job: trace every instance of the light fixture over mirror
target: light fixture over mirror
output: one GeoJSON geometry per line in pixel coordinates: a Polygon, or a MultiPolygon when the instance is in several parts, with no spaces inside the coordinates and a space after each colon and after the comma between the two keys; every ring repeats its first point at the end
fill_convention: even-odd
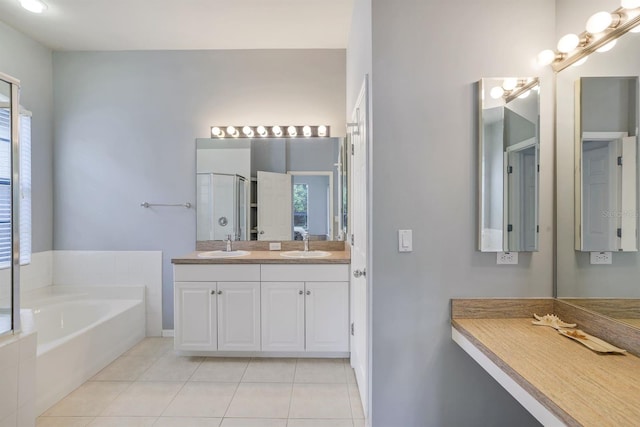
{"type": "Polygon", "coordinates": [[[479,146],[479,250],[483,252],[521,252],[538,250],[539,125],[539,78],[527,78],[494,78],[482,79],[479,84],[480,93],[479,146]]]}
{"type": "Polygon", "coordinates": [[[211,136],[214,138],[225,138],[229,137],[236,138],[254,138],[256,135],[262,138],[273,137],[289,137],[294,138],[302,135],[306,138],[320,137],[321,138],[330,137],[330,127],[325,125],[313,126],[306,125],[302,126],[297,126],[293,125],[287,126],[247,126],[211,126],[211,136]],[[286,133],[283,132],[282,128],[286,129],[286,133]]]}
{"type": "Polygon", "coordinates": [[[627,32],[635,32],[640,31],[640,0],[622,0],[620,7],[612,12],[600,11],[595,13],[587,20],[584,31],[579,34],[567,34],[559,40],[556,51],[548,49],[539,53],[536,60],[538,66],[551,65],[556,72],[577,63],[595,52],[602,53],[609,51],[615,46],[615,40],[627,32]]]}

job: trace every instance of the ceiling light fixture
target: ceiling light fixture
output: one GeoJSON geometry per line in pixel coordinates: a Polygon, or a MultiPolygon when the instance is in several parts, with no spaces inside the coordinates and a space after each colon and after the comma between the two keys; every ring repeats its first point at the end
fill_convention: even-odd
{"type": "Polygon", "coordinates": [[[43,2],[39,0],[19,0],[22,7],[30,12],[39,14],[43,12],[47,9],[47,5],[43,2]]]}

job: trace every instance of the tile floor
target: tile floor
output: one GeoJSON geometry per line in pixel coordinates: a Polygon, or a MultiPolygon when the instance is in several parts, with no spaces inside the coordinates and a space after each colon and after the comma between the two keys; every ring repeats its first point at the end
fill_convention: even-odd
{"type": "Polygon", "coordinates": [[[347,359],[286,359],[185,357],[174,355],[172,338],[147,338],[141,342],[40,416],[37,421],[37,427],[125,427],[129,426],[196,427],[364,427],[364,418],[354,374],[347,359]]]}

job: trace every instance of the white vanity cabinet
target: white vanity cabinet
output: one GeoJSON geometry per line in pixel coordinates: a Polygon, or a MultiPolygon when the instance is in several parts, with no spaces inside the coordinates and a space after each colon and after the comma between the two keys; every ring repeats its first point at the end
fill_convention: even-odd
{"type": "Polygon", "coordinates": [[[307,352],[318,353],[347,353],[349,349],[349,264],[219,264],[215,265],[195,264],[178,264],[174,266],[175,291],[174,320],[175,346],[176,350],[201,352],[218,351],[229,351],[297,353],[307,352]]]}
{"type": "Polygon", "coordinates": [[[260,351],[260,266],[250,265],[175,265],[174,270],[174,342],[176,350],[193,351],[260,351]]]}
{"type": "Polygon", "coordinates": [[[293,350],[303,349],[308,352],[349,352],[349,284],[348,279],[349,265],[271,265],[261,265],[261,284],[263,297],[262,306],[262,351],[293,350]]]}

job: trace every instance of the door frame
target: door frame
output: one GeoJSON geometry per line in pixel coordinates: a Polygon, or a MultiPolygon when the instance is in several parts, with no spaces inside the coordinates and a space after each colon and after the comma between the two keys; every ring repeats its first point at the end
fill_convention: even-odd
{"type": "MultiPolygon", "coordinates": [[[[327,240],[335,240],[334,229],[335,229],[334,224],[335,220],[334,209],[334,180],[333,171],[288,171],[287,174],[294,176],[329,176],[329,185],[330,197],[328,209],[329,214],[328,223],[329,227],[328,232],[330,239],[327,240]]],[[[292,186],[293,184],[293,178],[292,180],[292,186]]],[[[292,225],[293,227],[293,220],[292,225]]]]}

